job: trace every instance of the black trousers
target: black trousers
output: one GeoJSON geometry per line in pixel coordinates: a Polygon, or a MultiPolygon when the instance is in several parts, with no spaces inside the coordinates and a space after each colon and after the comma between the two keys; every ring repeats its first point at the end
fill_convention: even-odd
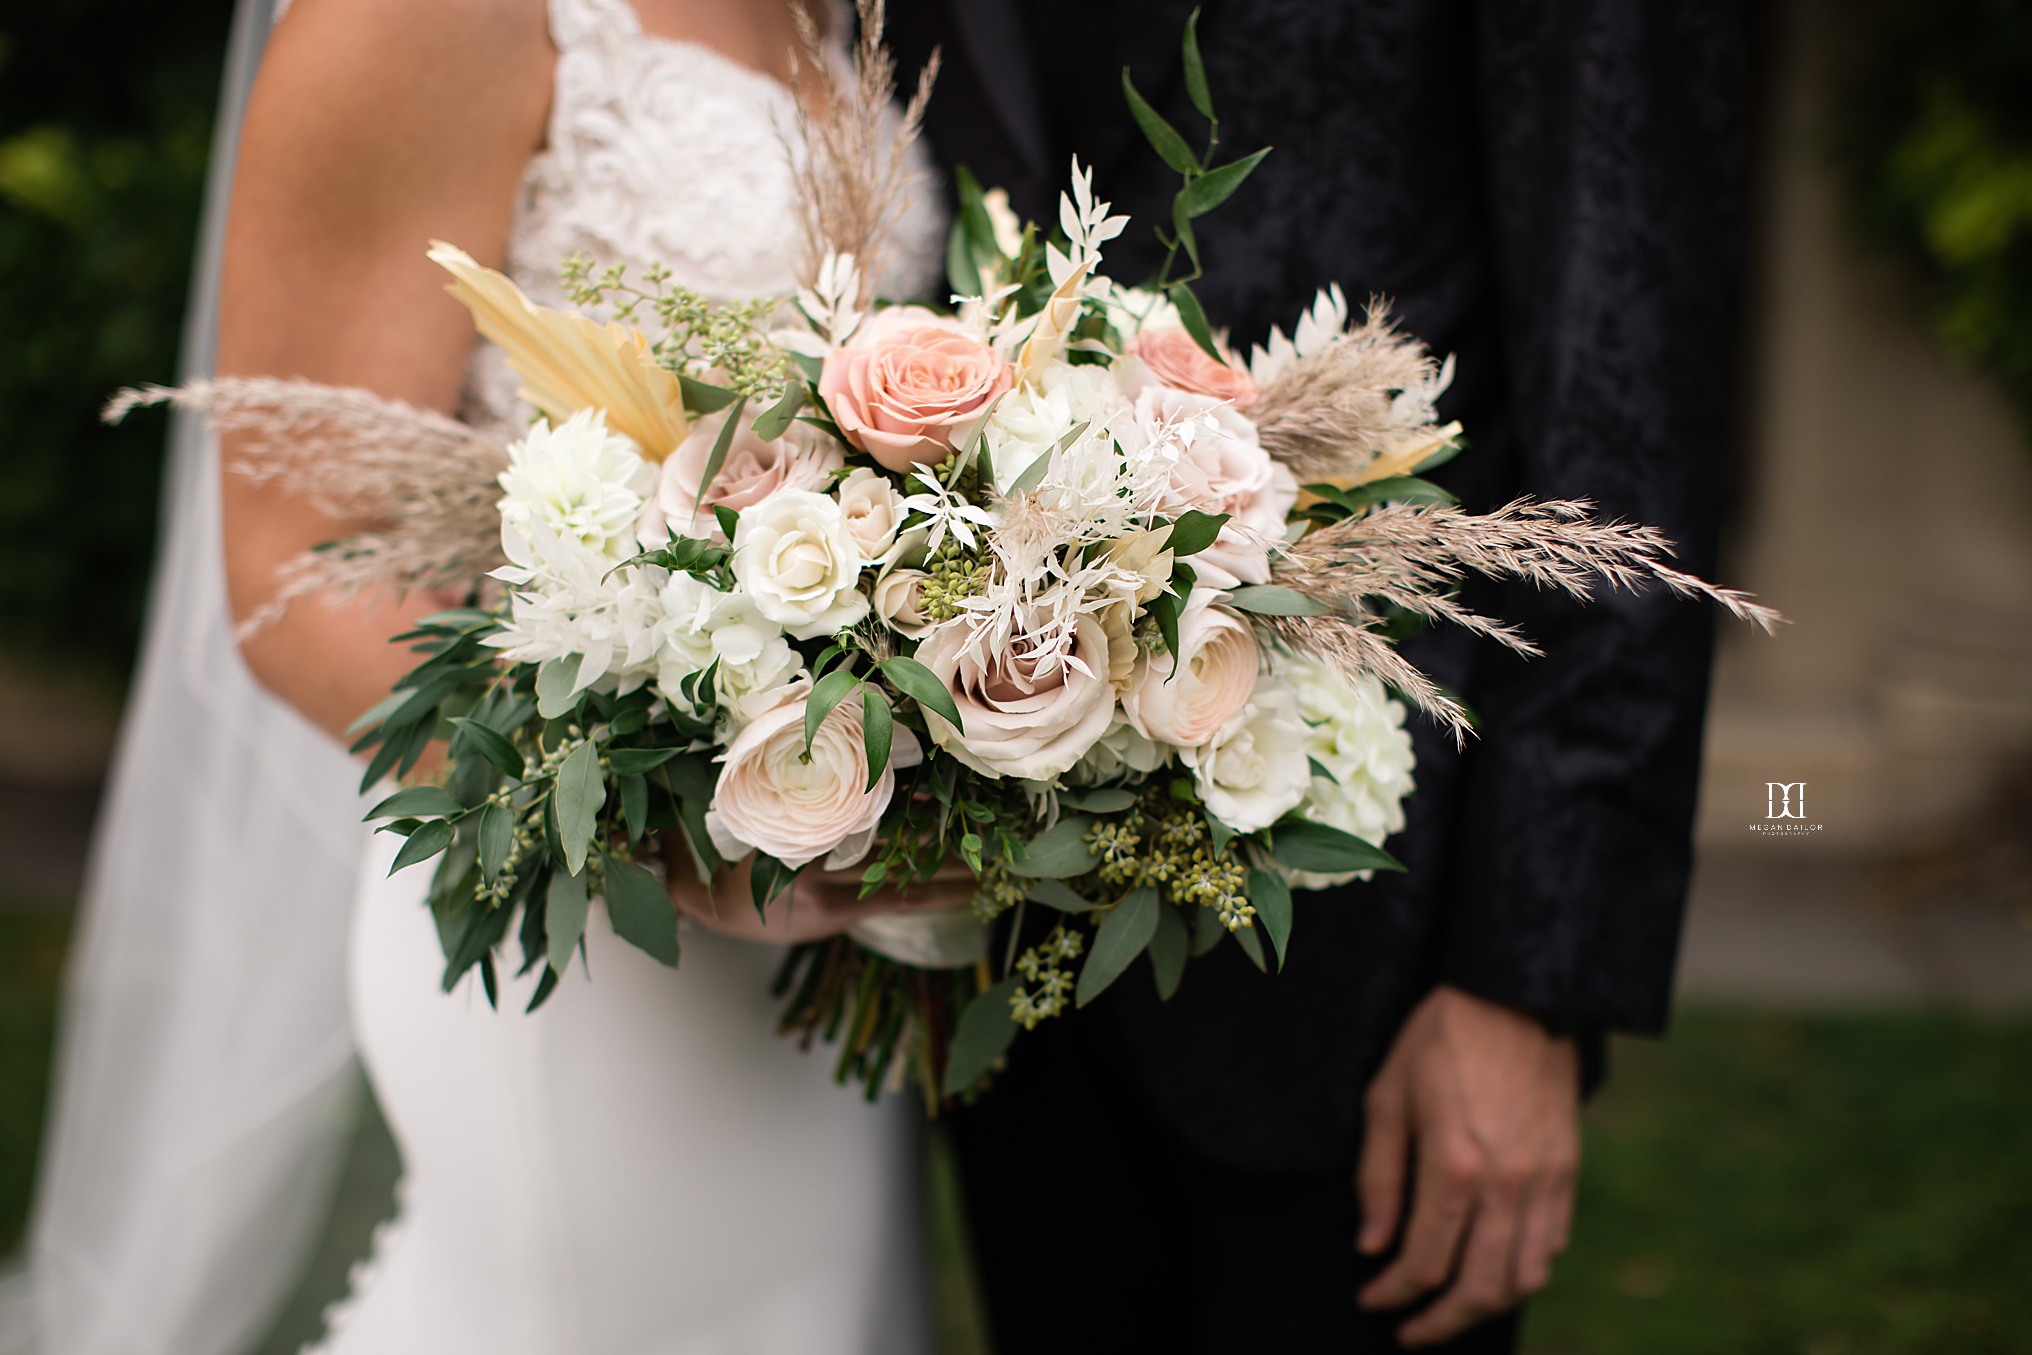
{"type": "MultiPolygon", "coordinates": [[[[1354,1250],[1359,1223],[1352,1161],[1332,1171],[1246,1171],[1211,1159],[1176,1137],[1078,1037],[1078,1021],[1018,1039],[1011,1067],[981,1104],[953,1113],[951,1127],[996,1355],[1347,1355],[1400,1351],[1393,1333],[1408,1313],[1372,1314],[1356,1305],[1356,1290],[1385,1263],[1354,1250]]],[[[1517,1347],[1518,1316],[1512,1313],[1436,1349],[1463,1355],[1506,1355],[1517,1347]]]]}

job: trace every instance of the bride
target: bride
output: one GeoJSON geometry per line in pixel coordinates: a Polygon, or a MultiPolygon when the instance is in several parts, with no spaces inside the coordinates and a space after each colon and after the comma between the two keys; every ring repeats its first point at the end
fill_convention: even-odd
{"type": "MultiPolygon", "coordinates": [[[[839,931],[872,912],[951,905],[964,884],[858,902],[851,882],[816,881],[762,926],[734,888],[674,887],[674,902],[689,918],[681,973],[671,974],[594,924],[583,956],[540,1014],[521,1014],[535,980],[504,984],[498,1013],[470,983],[446,996],[423,870],[387,878],[393,840],[369,850],[351,922],[349,989],[353,1035],[404,1156],[402,1206],[334,1317],[323,1349],[336,1353],[781,1352],[785,1355],[901,1355],[927,1348],[910,1107],[899,1099],[872,1105],[830,1081],[829,1061],[776,1037],[768,985],[784,943],[839,931]]],[[[724,298],[789,292],[799,242],[785,127],[798,109],[788,0],[297,0],[274,32],[245,114],[219,290],[218,370],[358,386],[506,431],[528,419],[499,351],[475,348],[469,320],[423,252],[432,237],[455,241],[544,301],[562,304],[558,265],[577,250],[603,263],[666,264],[678,283],[724,298]]],[[[443,598],[298,603],[241,644],[249,668],[266,688],[332,736],[385,693],[413,656],[387,639],[443,598]]],[[[227,594],[236,617],[252,615],[275,595],[283,563],[357,526],[231,474],[222,483],[227,594]]],[[[900,225],[890,295],[929,290],[939,221],[921,204],[900,225]]],[[[119,1349],[177,1349],[165,1335],[125,1333],[119,1349]]]]}

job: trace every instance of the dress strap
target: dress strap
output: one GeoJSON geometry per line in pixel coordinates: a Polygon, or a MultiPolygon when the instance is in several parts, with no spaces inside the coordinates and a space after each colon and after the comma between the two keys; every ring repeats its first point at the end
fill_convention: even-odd
{"type": "Polygon", "coordinates": [[[640,36],[642,30],[639,17],[628,0],[547,0],[552,41],[561,54],[580,48],[603,45],[619,38],[640,36]]]}

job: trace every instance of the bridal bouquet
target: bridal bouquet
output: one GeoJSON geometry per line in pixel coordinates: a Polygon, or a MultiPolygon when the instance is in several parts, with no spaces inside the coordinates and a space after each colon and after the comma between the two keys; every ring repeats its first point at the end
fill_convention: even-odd
{"type": "MultiPolygon", "coordinates": [[[[1418,625],[1453,623],[1530,654],[1529,639],[1460,605],[1454,587],[1468,570],[1571,591],[1659,582],[1763,621],[1764,609],[1668,567],[1669,545],[1648,528],[1596,521],[1585,503],[1523,501],[1477,516],[1421,475],[1458,451],[1460,430],[1434,412],[1451,372],[1374,310],[1354,316],[1336,288],[1244,360],[1196,303],[1197,221],[1240,188],[1264,153],[1215,164],[1127,88],[1132,114],[1181,179],[1157,276],[1129,287],[1104,272],[1103,247],[1126,227],[1077,165],[1054,224],[1024,223],[963,173],[947,257],[951,305],[889,304],[871,292],[922,95],[890,126],[888,60],[871,35],[807,137],[801,188],[812,254],[795,297],[714,305],[653,269],[638,276],[576,258],[564,270],[575,311],[550,310],[448,244],[431,249],[485,336],[503,348],[537,417],[505,448],[466,426],[356,392],[247,378],[175,395],[260,438],[244,467],[387,525],[308,556],[284,594],[385,584],[467,587],[472,605],[426,618],[407,638],[425,658],[358,726],[368,786],[408,771],[435,740],[450,747],[442,775],[386,796],[370,817],[405,838],[395,868],[438,860],[429,897],[445,947],[447,987],[475,967],[492,996],[511,929],[540,1005],[580,945],[596,898],[620,937],[675,965],[680,934],[662,873],[748,865],[749,907],[782,908],[800,871],[854,871],[868,892],[921,882],[955,858],[979,881],[970,909],[872,919],[846,937],[795,949],[781,978],[786,1028],[840,1043],[840,1074],[876,1087],[915,1075],[930,1104],[978,1086],[1019,1030],[1093,1000],[1143,958],[1161,996],[1178,987],[1189,958],[1232,938],[1259,967],[1281,963],[1293,932],[1293,892],[1402,868],[1383,848],[1414,786],[1407,703],[1465,736],[1468,715],[1394,647],[1418,625]]],[[[1183,51],[1193,104],[1213,116],[1190,26],[1183,51]]]]}

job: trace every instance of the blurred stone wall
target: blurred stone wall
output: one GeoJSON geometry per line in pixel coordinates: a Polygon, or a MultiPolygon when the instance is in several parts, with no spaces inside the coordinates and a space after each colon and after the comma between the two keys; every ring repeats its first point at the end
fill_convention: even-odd
{"type": "Polygon", "coordinates": [[[1806,818],[1820,829],[1784,840],[1787,852],[1849,856],[1894,855],[1955,834],[1987,806],[2032,746],[2032,445],[2003,397],[1985,380],[1952,366],[1929,334],[1913,283],[1851,241],[1830,159],[1827,105],[1842,45],[1840,0],[1795,0],[1774,12],[1750,314],[1748,438],[1728,577],[1780,608],[1793,623],[1772,639],[1725,626],[1710,722],[1699,841],[1710,855],[1770,844],[1749,826],[1766,820],[1770,782],[1805,783],[1806,818]]]}

